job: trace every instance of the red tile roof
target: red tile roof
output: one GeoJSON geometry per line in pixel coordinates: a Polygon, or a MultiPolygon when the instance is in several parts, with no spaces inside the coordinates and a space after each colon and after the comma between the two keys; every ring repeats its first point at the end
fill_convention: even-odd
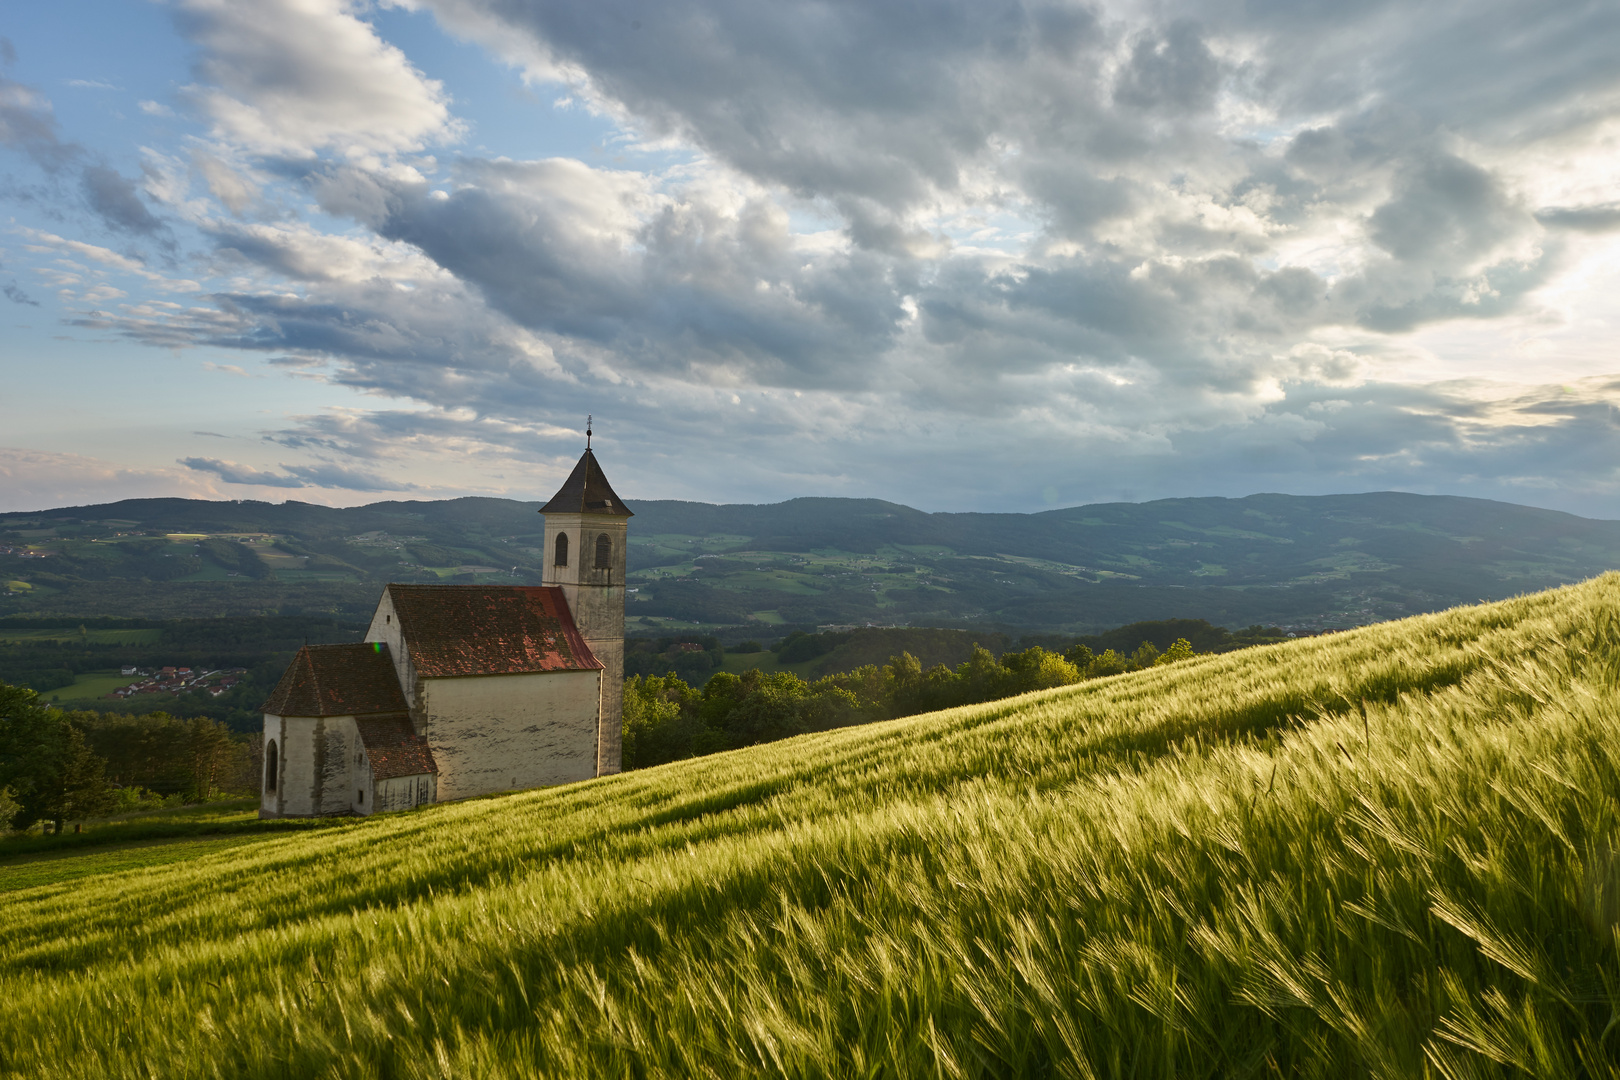
{"type": "Polygon", "coordinates": [[[279,716],[315,717],[407,712],[407,707],[386,643],[354,643],[304,646],[295,657],[260,711],[279,716]]]}
{"type": "Polygon", "coordinates": [[[405,776],[438,773],[438,767],[425,737],[416,734],[409,719],[405,717],[377,717],[356,720],[357,725],[375,781],[405,776]]]}
{"type": "Polygon", "coordinates": [[[577,630],[562,590],[558,587],[409,585],[391,584],[386,586],[418,676],[439,677],[575,670],[599,670],[603,668],[577,630]]]}

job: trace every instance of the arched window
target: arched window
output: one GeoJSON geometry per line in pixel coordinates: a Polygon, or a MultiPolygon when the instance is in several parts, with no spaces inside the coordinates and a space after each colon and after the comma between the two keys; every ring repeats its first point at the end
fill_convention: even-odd
{"type": "Polygon", "coordinates": [[[276,789],[276,780],[278,773],[278,755],[276,742],[272,740],[268,742],[265,758],[266,765],[265,788],[266,793],[274,793],[276,789]]]}
{"type": "Polygon", "coordinates": [[[564,533],[559,533],[556,539],[554,563],[555,566],[564,567],[568,566],[568,536],[564,533]]]}
{"type": "Polygon", "coordinates": [[[595,568],[601,569],[612,568],[612,543],[607,534],[599,534],[595,544],[595,568]]]}

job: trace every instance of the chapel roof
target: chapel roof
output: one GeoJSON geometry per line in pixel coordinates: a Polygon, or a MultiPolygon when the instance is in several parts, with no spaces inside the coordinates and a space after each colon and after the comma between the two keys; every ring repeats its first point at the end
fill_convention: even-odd
{"type": "Polygon", "coordinates": [[[556,513],[580,513],[621,517],[634,516],[612,489],[591,450],[587,448],[571,474],[553,497],[539,512],[543,514],[556,513]]]}
{"type": "Polygon", "coordinates": [[[315,717],[407,712],[407,706],[386,643],[358,643],[303,646],[296,655],[260,711],[279,716],[315,717]]]}
{"type": "Polygon", "coordinates": [[[390,584],[386,586],[416,673],[424,678],[573,670],[600,670],[604,666],[589,649],[575,624],[562,589],[553,586],[417,585],[390,584]]]}
{"type": "Polygon", "coordinates": [[[426,738],[416,733],[408,717],[383,717],[357,718],[356,723],[375,781],[422,774],[437,774],[439,770],[426,738]]]}

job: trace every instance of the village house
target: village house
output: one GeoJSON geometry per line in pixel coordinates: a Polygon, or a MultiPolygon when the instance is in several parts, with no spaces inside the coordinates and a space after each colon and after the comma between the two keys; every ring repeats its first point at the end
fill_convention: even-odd
{"type": "Polygon", "coordinates": [[[491,793],[572,782],[619,771],[623,683],[624,586],[629,509],[618,500],[589,447],[567,480],[544,508],[544,572],[541,586],[391,584],[385,587],[363,642],[303,647],[264,706],[262,817],[366,814],[491,793]]]}

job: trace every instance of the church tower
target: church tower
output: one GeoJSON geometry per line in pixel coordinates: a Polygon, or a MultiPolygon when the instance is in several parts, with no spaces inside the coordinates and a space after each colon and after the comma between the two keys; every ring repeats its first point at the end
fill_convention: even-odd
{"type": "Polygon", "coordinates": [[[620,772],[621,765],[623,672],[624,662],[625,577],[627,565],[627,524],[632,515],[610,486],[589,445],[591,434],[588,426],[586,451],[559,491],[539,512],[545,516],[543,584],[562,588],[578,630],[592,652],[603,665],[597,753],[597,775],[620,772]]]}

